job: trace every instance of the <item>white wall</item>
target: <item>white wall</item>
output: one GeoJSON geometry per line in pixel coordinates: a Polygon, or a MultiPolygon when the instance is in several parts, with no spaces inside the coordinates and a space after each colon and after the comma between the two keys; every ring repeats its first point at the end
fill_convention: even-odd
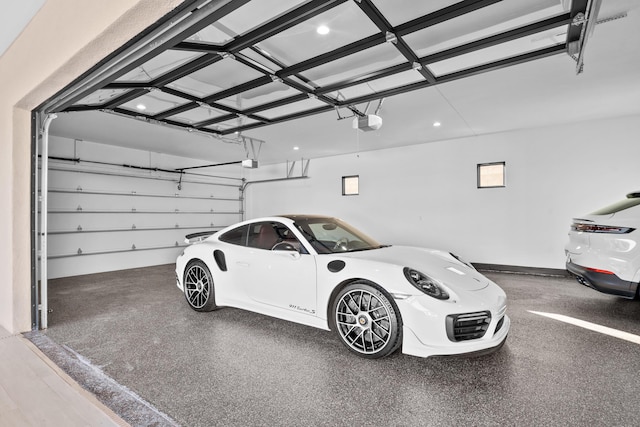
{"type": "Polygon", "coordinates": [[[172,263],[183,249],[185,235],[201,231],[213,231],[237,222],[242,219],[240,192],[243,169],[238,165],[192,170],[184,174],[178,190],[180,175],[165,170],[210,164],[211,162],[52,136],[49,145],[49,156],[57,158],[49,161],[48,240],[48,277],[53,278],[172,263]],[[128,167],[122,165],[158,169],[151,171],[128,167]],[[80,162],[66,161],[59,158],[68,159],[80,158],[80,162]],[[91,162],[110,163],[105,165],[91,162]]]}
{"type": "MultiPolygon", "coordinates": [[[[640,115],[622,118],[587,122],[548,128],[504,133],[312,160],[309,169],[309,179],[250,185],[247,191],[247,218],[283,213],[314,213],[338,216],[385,243],[426,246],[454,251],[472,262],[543,268],[564,269],[564,246],[572,217],[587,213],[623,198],[629,191],[640,190],[640,115]],[[476,164],[506,161],[506,188],[477,189],[476,164]],[[360,196],[341,196],[341,176],[360,175],[360,196]]],[[[286,176],[286,165],[276,165],[253,170],[250,181],[286,176]]]]}

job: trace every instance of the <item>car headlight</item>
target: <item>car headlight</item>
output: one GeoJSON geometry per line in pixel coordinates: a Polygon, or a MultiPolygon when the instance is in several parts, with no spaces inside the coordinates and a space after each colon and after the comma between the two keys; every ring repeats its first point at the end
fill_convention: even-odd
{"type": "Polygon", "coordinates": [[[406,267],[403,269],[405,276],[410,283],[418,289],[428,295],[437,299],[445,300],[449,298],[449,294],[444,289],[440,282],[424,274],[412,269],[406,267]]]}

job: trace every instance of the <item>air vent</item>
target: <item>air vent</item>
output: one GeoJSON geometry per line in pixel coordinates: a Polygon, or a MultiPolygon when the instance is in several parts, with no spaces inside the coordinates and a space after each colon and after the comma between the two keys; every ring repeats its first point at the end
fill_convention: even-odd
{"type": "Polygon", "coordinates": [[[484,312],[479,312],[451,315],[447,316],[446,321],[446,329],[449,340],[457,342],[482,338],[485,334],[491,321],[491,315],[489,311],[482,311],[484,312]]]}
{"type": "Polygon", "coordinates": [[[498,332],[502,327],[504,323],[504,317],[502,317],[498,322],[495,329],[494,334],[498,332]]]}

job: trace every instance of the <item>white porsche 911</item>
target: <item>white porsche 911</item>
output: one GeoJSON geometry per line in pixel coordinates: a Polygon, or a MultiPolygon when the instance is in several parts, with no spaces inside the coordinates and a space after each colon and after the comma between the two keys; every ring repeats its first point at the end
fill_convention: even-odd
{"type": "Polygon", "coordinates": [[[452,253],[422,248],[382,245],[339,219],[323,216],[287,215],[245,221],[216,232],[186,236],[191,243],[176,260],[177,285],[183,292],[190,307],[197,311],[210,311],[223,306],[235,307],[327,330],[334,330],[349,350],[363,357],[376,358],[387,356],[401,347],[403,353],[422,357],[474,353],[487,353],[499,349],[505,342],[511,323],[506,313],[506,295],[501,288],[452,253]]]}

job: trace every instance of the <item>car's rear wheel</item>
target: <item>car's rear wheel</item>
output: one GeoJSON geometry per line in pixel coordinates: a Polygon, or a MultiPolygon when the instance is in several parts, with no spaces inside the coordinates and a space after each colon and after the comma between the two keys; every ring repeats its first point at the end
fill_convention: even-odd
{"type": "Polygon", "coordinates": [[[214,294],[214,285],[212,275],[204,262],[197,260],[190,263],[184,273],[184,291],[185,297],[191,308],[201,312],[211,311],[216,308],[214,294]]]}
{"type": "Polygon", "coordinates": [[[392,354],[400,347],[402,336],[402,321],[398,310],[391,298],[378,287],[366,282],[362,281],[352,283],[340,291],[334,300],[332,307],[333,325],[341,340],[349,350],[363,357],[370,358],[379,358],[392,354]]]}

